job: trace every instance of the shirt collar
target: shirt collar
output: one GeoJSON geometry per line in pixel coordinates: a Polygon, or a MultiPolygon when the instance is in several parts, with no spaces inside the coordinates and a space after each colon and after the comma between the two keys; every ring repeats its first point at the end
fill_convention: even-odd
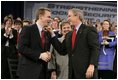
{"type": "Polygon", "coordinates": [[[81,24],[77,24],[79,25],[75,27],[77,31],[78,31],[82,23],[79,23],[81,24]]]}
{"type": "Polygon", "coordinates": [[[39,24],[36,22],[36,26],[37,25],[40,32],[43,30],[43,27],[39,24]]]}

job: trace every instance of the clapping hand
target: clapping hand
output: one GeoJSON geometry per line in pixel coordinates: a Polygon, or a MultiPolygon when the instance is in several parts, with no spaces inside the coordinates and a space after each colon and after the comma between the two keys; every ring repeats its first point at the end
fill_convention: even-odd
{"type": "Polygon", "coordinates": [[[105,40],[104,45],[108,45],[109,43],[110,42],[106,41],[105,40]]]}
{"type": "Polygon", "coordinates": [[[110,38],[107,36],[102,37],[103,40],[106,40],[110,38]]]}
{"type": "Polygon", "coordinates": [[[10,28],[6,28],[5,31],[7,35],[13,34],[12,33],[12,29],[10,28]]]}
{"type": "Polygon", "coordinates": [[[100,44],[105,45],[109,45],[109,42],[106,40],[102,40],[104,41],[100,44]]]}

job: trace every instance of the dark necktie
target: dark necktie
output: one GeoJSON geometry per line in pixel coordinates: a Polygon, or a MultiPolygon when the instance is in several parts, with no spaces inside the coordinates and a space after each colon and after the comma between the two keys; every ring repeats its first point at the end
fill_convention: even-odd
{"type": "Polygon", "coordinates": [[[74,47],[76,36],[76,30],[75,28],[72,34],[72,50],[74,47]]]}
{"type": "Polygon", "coordinates": [[[42,46],[44,49],[45,41],[45,31],[43,30],[41,32],[42,42],[42,46]]]}

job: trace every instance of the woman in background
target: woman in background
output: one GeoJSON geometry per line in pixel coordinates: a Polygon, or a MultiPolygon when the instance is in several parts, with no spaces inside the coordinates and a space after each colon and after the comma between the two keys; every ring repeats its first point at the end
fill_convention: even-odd
{"type": "Polygon", "coordinates": [[[4,19],[4,28],[1,29],[1,78],[4,79],[10,79],[10,74],[8,64],[8,60],[7,62],[8,58],[13,59],[18,57],[16,57],[17,51],[16,47],[17,41],[17,31],[16,30],[12,28],[13,22],[13,18],[9,16],[6,16],[4,19]]]}
{"type": "Polygon", "coordinates": [[[104,79],[110,79],[114,78],[114,75],[112,69],[113,71],[113,64],[115,52],[115,47],[117,44],[117,40],[115,36],[114,32],[113,32],[109,30],[110,26],[110,22],[108,20],[104,20],[102,24],[102,28],[103,30],[98,33],[99,35],[100,50],[99,54],[98,69],[98,77],[104,79]]]}
{"type": "MultiPolygon", "coordinates": [[[[51,61],[50,61],[48,65],[49,65],[49,69],[52,70],[51,75],[51,79],[57,79],[55,78],[60,79],[68,79],[68,54],[64,55],[60,55],[54,48],[55,47],[51,46],[51,51],[53,56],[51,61]]],[[[65,21],[63,21],[60,26],[61,31],[62,35],[62,37],[58,38],[60,41],[61,42],[63,42],[64,38],[65,40],[65,35],[70,31],[72,30],[71,25],[70,26],[69,22],[65,21]]]]}

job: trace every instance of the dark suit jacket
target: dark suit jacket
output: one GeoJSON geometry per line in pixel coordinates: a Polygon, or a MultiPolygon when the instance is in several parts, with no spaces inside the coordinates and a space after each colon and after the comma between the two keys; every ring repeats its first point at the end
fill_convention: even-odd
{"type": "Polygon", "coordinates": [[[63,55],[68,53],[69,55],[69,78],[72,78],[72,71],[73,69],[75,78],[81,79],[79,78],[83,79],[85,78],[85,74],[87,69],[90,63],[91,64],[95,65],[94,77],[92,78],[97,78],[97,72],[98,56],[99,47],[98,40],[98,36],[97,31],[93,28],[88,27],[83,24],[82,24],[79,29],[77,33],[77,35],[74,48],[73,51],[71,47],[71,42],[72,32],[70,32],[67,34],[65,39],[63,43],[62,44],[60,43],[59,42],[56,37],[53,37],[52,40],[51,39],[53,45],[59,53],[63,53],[63,55]]]}
{"type": "Polygon", "coordinates": [[[45,34],[46,41],[44,50],[42,47],[42,43],[38,28],[36,24],[33,25],[29,26],[23,28],[20,34],[19,44],[18,45],[18,50],[20,54],[21,52],[21,55],[19,59],[18,74],[20,78],[27,78],[27,79],[31,78],[29,79],[34,78],[42,78],[40,79],[46,78],[47,63],[40,59],[39,58],[39,57],[42,52],[49,51],[50,46],[49,39],[50,34],[49,36],[47,32],[45,34]]]}

